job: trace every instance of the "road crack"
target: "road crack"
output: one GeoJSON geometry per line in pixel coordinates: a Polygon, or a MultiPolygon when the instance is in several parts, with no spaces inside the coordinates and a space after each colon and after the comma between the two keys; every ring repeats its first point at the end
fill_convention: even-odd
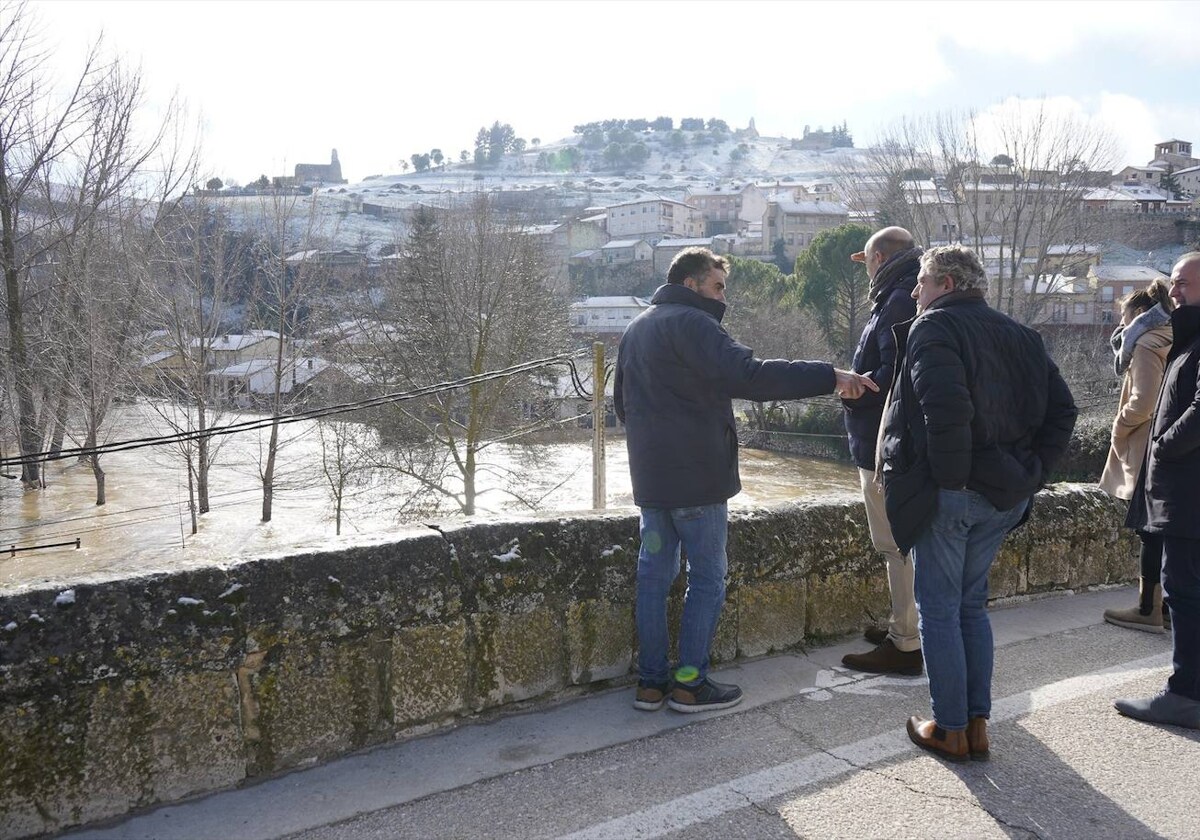
{"type": "MultiPolygon", "coordinates": [[[[899,785],[916,796],[928,799],[964,804],[982,812],[1004,828],[1022,832],[1035,840],[1046,840],[1042,834],[1026,825],[1010,822],[986,806],[974,796],[961,796],[939,793],[916,786],[902,777],[889,773],[870,765],[859,764],[848,757],[837,753],[814,742],[810,734],[798,727],[778,713],[776,708],[763,708],[764,712],[781,727],[796,736],[802,744],[817,753],[823,754],[846,765],[854,770],[870,774],[899,785]]],[[[972,772],[971,768],[951,768],[961,779],[964,773],[972,772]]]]}

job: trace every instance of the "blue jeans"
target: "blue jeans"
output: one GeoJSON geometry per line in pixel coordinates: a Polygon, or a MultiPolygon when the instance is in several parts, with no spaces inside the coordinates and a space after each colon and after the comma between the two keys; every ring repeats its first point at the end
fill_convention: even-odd
{"type": "Polygon", "coordinates": [[[949,731],[966,729],[968,718],[990,716],[994,649],[992,632],[986,609],[989,570],[1005,535],[1020,521],[1029,502],[1025,500],[1009,511],[999,511],[983,496],[971,490],[954,491],[942,489],[938,493],[936,514],[929,529],[920,536],[912,551],[915,573],[914,590],[919,612],[919,630],[930,687],[933,716],[938,725],[949,731]]]}
{"type": "Polygon", "coordinates": [[[670,679],[668,655],[667,604],[670,589],[680,570],[680,545],[687,550],[687,584],[679,640],[679,665],[697,667],[702,678],[707,674],[710,649],[725,596],[727,521],[727,505],[722,503],[696,507],[668,509],[642,507],[640,526],[641,546],[638,558],[636,620],[639,645],[639,674],[643,681],[664,682],[670,679]]]}
{"type": "Polygon", "coordinates": [[[1172,619],[1173,649],[1173,672],[1168,681],[1168,689],[1174,693],[1200,702],[1200,540],[1163,535],[1163,570],[1162,574],[1163,592],[1168,601],[1172,619]]]}

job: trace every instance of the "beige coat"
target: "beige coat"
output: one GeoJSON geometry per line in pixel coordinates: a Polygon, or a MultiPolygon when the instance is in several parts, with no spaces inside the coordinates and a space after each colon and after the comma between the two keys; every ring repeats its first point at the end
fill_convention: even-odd
{"type": "Polygon", "coordinates": [[[1100,489],[1117,498],[1127,500],[1132,497],[1145,454],[1154,410],[1165,371],[1166,361],[1172,343],[1172,330],[1169,323],[1148,331],[1137,339],[1128,369],[1123,378],[1118,408],[1112,429],[1110,450],[1099,484],[1100,489]]]}

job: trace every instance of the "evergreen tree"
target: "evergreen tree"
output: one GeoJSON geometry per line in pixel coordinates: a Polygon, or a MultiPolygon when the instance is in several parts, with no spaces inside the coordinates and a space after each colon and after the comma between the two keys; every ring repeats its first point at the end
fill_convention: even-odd
{"type": "Polygon", "coordinates": [[[861,249],[873,231],[867,226],[851,223],[818,233],[808,247],[796,259],[796,276],[799,304],[813,316],[830,349],[843,358],[849,358],[869,308],[868,292],[870,283],[862,264],[851,261],[850,256],[861,249]]]}

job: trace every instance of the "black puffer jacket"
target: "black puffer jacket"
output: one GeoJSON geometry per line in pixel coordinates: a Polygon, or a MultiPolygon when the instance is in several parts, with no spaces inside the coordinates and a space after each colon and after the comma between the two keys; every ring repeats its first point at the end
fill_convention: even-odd
{"type": "Polygon", "coordinates": [[[737,398],[756,400],[796,399],[831,393],[837,383],[830,363],[755,359],[751,350],[732,339],[720,324],[726,305],[701,296],[684,285],[662,285],[652,297],[652,306],[629,323],[619,346],[614,387],[615,409],[626,428],[629,462],[635,503],[642,507],[675,508],[721,503],[740,492],[737,436],[731,400],[737,398]]]}
{"type": "Polygon", "coordinates": [[[941,296],[913,321],[896,327],[899,371],[884,422],[882,457],[887,515],[899,548],[909,550],[934,518],[938,489],[972,489],[985,497],[998,509],[1008,510],[1035,493],[1067,447],[1077,413],[1071,394],[1036,332],[989,307],[978,290],[970,290],[941,296]]]}
{"type": "Polygon", "coordinates": [[[1172,313],[1171,320],[1174,339],[1152,424],[1148,449],[1131,502],[1126,525],[1149,532],[1200,540],[1200,306],[1181,306],[1172,313]]]}
{"type": "Polygon", "coordinates": [[[869,375],[880,387],[880,392],[865,391],[859,399],[843,400],[848,443],[852,459],[861,469],[874,470],[877,441],[887,390],[894,379],[896,348],[893,327],[914,317],[917,305],[911,295],[920,267],[921,248],[913,248],[894,255],[877,271],[872,298],[872,313],[863,331],[853,357],[852,371],[869,375]]]}

